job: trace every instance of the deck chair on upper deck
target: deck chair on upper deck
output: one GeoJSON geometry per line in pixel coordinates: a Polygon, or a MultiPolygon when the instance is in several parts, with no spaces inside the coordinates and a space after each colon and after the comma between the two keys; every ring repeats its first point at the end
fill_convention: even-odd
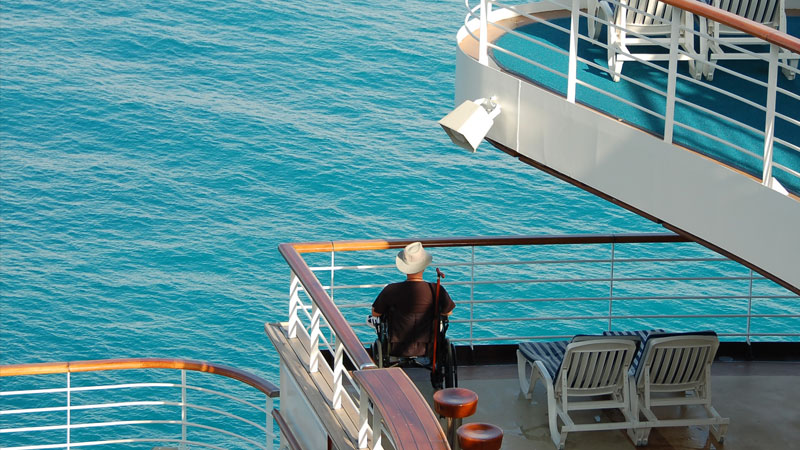
{"type": "Polygon", "coordinates": [[[649,335],[645,341],[642,353],[631,382],[631,405],[634,413],[643,415],[644,419],[637,428],[637,445],[646,445],[650,429],[654,427],[668,427],[698,425],[709,425],[710,431],[719,442],[723,441],[730,419],[721,417],[711,404],[711,365],[719,345],[717,334],[711,331],[689,333],[654,333],[649,335]],[[675,406],[682,408],[695,405],[704,407],[705,417],[669,419],[658,418],[652,408],[675,406]]]}
{"type": "MultiPolygon", "coordinates": [[[[587,22],[589,36],[595,39],[599,38],[603,23],[597,20],[601,19],[612,24],[607,26],[607,55],[608,65],[613,81],[619,81],[624,62],[641,60],[652,61],[669,61],[669,51],[671,30],[672,6],[657,0],[588,0],[587,10],[590,17],[587,22]],[[652,53],[655,47],[665,47],[662,52],[652,53]]],[[[688,61],[690,75],[699,80],[705,69],[706,42],[701,39],[699,51],[695,47],[694,33],[682,31],[677,44],[687,53],[678,55],[678,60],[688,61]]],[[[693,14],[684,11],[681,15],[684,28],[693,29],[694,23],[693,14]]]]}
{"type": "Polygon", "coordinates": [[[549,426],[552,440],[558,449],[563,449],[568,432],[626,429],[631,439],[635,439],[635,416],[630,408],[628,371],[633,357],[640,341],[638,337],[584,336],[578,335],[571,341],[520,343],[517,352],[519,383],[522,392],[529,400],[537,381],[541,380],[547,390],[549,426]],[[570,410],[619,409],[624,417],[624,421],[618,422],[588,423],[576,424],[570,414],[570,410]],[[557,427],[559,418],[563,423],[562,428],[557,427]],[[575,401],[574,397],[579,397],[581,401],[575,401]]]}
{"type": "MultiPolygon", "coordinates": [[[[710,49],[709,60],[756,59],[767,58],[769,53],[757,53],[751,54],[729,46],[729,44],[739,46],[743,49],[749,50],[742,46],[765,45],[764,41],[738,30],[719,23],[701,18],[701,29],[706,27],[711,38],[705,46],[710,49]],[[705,27],[702,22],[708,22],[705,27]]],[[[709,0],[713,6],[776,29],[783,32],[787,31],[787,19],[785,9],[785,0],[709,0]]],[[[786,51],[781,51],[779,57],[781,61],[797,69],[799,55],[786,51]]],[[[708,80],[712,80],[715,66],[711,65],[705,65],[704,74],[708,80]]],[[[782,72],[786,78],[792,80],[795,76],[795,72],[784,66],[782,72]]]]}

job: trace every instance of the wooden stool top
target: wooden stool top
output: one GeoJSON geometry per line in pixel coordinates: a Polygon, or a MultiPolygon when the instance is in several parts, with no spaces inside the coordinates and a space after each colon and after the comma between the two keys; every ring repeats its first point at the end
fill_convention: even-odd
{"type": "Polygon", "coordinates": [[[503,433],[501,429],[494,425],[486,423],[468,423],[458,428],[457,433],[459,446],[463,450],[500,450],[502,443],[503,433]]]}
{"type": "Polygon", "coordinates": [[[474,414],[477,407],[478,397],[476,393],[470,390],[462,388],[447,388],[435,392],[433,397],[434,401],[435,411],[443,417],[454,418],[462,418],[470,416],[474,414]]]}

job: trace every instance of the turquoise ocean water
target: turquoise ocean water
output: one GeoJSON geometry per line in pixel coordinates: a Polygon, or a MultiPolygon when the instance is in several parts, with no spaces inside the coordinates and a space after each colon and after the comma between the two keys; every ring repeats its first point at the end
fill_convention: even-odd
{"type": "Polygon", "coordinates": [[[0,364],[126,357],[175,357],[207,360],[236,366],[277,381],[277,358],[263,331],[263,322],[285,318],[289,276],[276,245],[287,241],[475,235],[663,231],[660,227],[520,163],[485,144],[472,156],[453,146],[435,122],[453,107],[455,34],[464,17],[463,3],[412,0],[401,2],[333,1],[329,2],[153,1],[6,1],[0,10],[0,144],[2,149],[0,199],[0,364]]]}

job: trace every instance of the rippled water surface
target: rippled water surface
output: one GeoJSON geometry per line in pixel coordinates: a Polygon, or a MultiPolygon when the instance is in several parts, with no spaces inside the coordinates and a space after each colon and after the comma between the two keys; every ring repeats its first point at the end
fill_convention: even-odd
{"type": "Polygon", "coordinates": [[[648,231],[662,228],[517,162],[485,144],[472,156],[452,146],[435,122],[452,108],[456,31],[464,16],[463,2],[392,2],[92,1],[12,1],[3,4],[0,63],[0,142],[2,146],[0,363],[127,357],[182,357],[235,365],[278,381],[275,353],[263,331],[263,323],[284,318],[289,275],[276,247],[280,242],[356,238],[648,231]]]}

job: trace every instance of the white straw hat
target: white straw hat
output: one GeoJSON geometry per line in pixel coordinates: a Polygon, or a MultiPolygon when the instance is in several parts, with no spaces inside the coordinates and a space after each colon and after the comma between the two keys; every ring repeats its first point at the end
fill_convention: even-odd
{"type": "Polygon", "coordinates": [[[420,242],[415,242],[406,246],[403,250],[399,252],[396,258],[396,264],[398,269],[405,274],[412,274],[421,272],[429,265],[432,260],[432,255],[425,250],[420,242]]]}

